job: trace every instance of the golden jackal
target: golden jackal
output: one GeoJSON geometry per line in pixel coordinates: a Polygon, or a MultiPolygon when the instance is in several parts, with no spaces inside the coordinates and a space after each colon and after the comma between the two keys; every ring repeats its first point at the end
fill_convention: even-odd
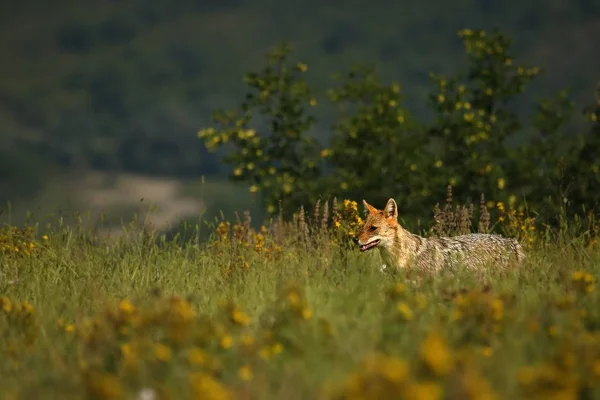
{"type": "Polygon", "coordinates": [[[414,266],[419,269],[436,272],[444,268],[451,268],[455,266],[463,266],[469,269],[480,269],[493,266],[500,269],[507,269],[511,263],[518,265],[525,257],[521,246],[516,239],[506,238],[493,234],[470,234],[452,237],[439,237],[425,238],[409,232],[398,223],[398,212],[396,202],[391,197],[383,210],[379,210],[362,200],[368,211],[368,216],[358,236],[359,250],[363,252],[377,247],[386,266],[397,269],[414,266]]]}

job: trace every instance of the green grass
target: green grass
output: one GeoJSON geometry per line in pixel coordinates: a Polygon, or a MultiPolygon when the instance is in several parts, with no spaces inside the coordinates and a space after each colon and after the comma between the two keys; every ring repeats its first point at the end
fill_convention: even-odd
{"type": "Polygon", "coordinates": [[[3,398],[134,398],[145,387],[165,398],[222,398],[227,390],[231,398],[376,398],[434,398],[465,399],[483,398],[492,389],[497,398],[540,398],[600,395],[600,312],[593,282],[579,287],[572,274],[584,271],[583,279],[596,280],[600,273],[600,251],[586,247],[582,240],[566,233],[553,240],[538,241],[521,268],[505,273],[491,269],[482,274],[468,271],[448,271],[434,277],[415,273],[380,273],[378,253],[360,254],[356,248],[335,243],[334,236],[317,229],[305,237],[300,227],[288,222],[281,232],[271,226],[262,238],[250,230],[242,240],[212,238],[205,242],[174,243],[135,232],[113,244],[66,227],[50,232],[39,231],[35,237],[18,237],[6,228],[0,236],[0,247],[34,241],[37,245],[28,256],[12,247],[0,253],[0,327],[1,343],[0,382],[3,398]],[[123,344],[135,349],[136,369],[129,364],[123,344]],[[189,364],[190,354],[203,354],[202,362],[189,364]],[[32,316],[20,303],[26,301],[34,307],[32,316]]]}

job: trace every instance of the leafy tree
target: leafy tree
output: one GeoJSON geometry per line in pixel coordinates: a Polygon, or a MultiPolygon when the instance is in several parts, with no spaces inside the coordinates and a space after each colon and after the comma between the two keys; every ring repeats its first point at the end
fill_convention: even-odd
{"type": "Polygon", "coordinates": [[[523,134],[522,125],[517,114],[511,107],[515,97],[524,92],[527,86],[541,72],[539,67],[528,67],[515,63],[509,51],[512,42],[504,34],[495,31],[490,34],[483,30],[466,29],[459,32],[467,55],[468,66],[466,73],[450,77],[432,74],[432,79],[437,89],[430,97],[429,102],[435,114],[435,119],[428,131],[433,138],[438,157],[433,161],[439,172],[454,189],[454,193],[459,197],[470,196],[476,198],[481,193],[485,193],[489,198],[498,200],[506,199],[508,193],[519,188],[508,174],[515,171],[516,155],[513,148],[507,145],[509,140],[523,134]]]}
{"type": "Polygon", "coordinates": [[[600,88],[595,105],[584,110],[593,125],[582,146],[577,146],[572,130],[575,106],[565,90],[534,103],[529,122],[517,110],[519,98],[542,70],[538,67],[528,67],[514,61],[511,52],[512,41],[500,32],[466,29],[459,32],[467,58],[466,71],[450,76],[431,74],[435,89],[430,95],[428,103],[434,114],[432,122],[419,122],[404,106],[399,83],[384,84],[373,66],[358,66],[337,74],[335,86],[328,91],[329,98],[337,110],[330,146],[322,149],[308,134],[315,120],[307,110],[317,102],[301,74],[307,70],[306,64],[289,62],[290,48],[283,45],[267,56],[267,66],[259,72],[246,75],[246,83],[250,89],[244,102],[234,111],[216,111],[213,117],[216,127],[205,128],[199,134],[209,149],[214,150],[225,144],[230,150],[224,159],[233,167],[232,179],[249,183],[251,192],[261,192],[270,213],[277,212],[277,200],[284,199],[288,212],[321,196],[335,196],[355,199],[368,198],[370,202],[383,204],[388,197],[396,198],[403,212],[403,217],[409,219],[429,213],[449,183],[453,188],[453,195],[461,201],[477,201],[483,192],[491,209],[499,201],[514,206],[522,195],[531,209],[541,212],[543,220],[552,223],[567,194],[563,184],[571,178],[573,199],[583,206],[593,206],[596,202],[595,194],[600,190],[599,166],[595,157],[600,149],[598,125],[600,88]],[[320,168],[319,151],[328,168],[320,168]]]}
{"type": "Polygon", "coordinates": [[[382,83],[374,68],[369,66],[359,66],[337,76],[338,86],[328,92],[332,102],[337,105],[340,115],[334,125],[331,148],[323,150],[322,155],[327,158],[333,167],[331,182],[327,187],[332,193],[351,198],[364,198],[375,204],[383,204],[391,196],[400,196],[402,211],[411,214],[422,210],[423,200],[431,195],[431,191],[427,161],[427,137],[423,132],[422,127],[406,108],[402,107],[403,97],[398,82],[387,85],[382,83]]]}
{"type": "Polygon", "coordinates": [[[534,205],[537,213],[544,214],[543,218],[548,220],[559,215],[561,210],[567,184],[566,180],[565,171],[567,164],[576,162],[576,158],[573,136],[569,126],[573,119],[575,106],[564,89],[552,97],[543,99],[536,104],[531,123],[535,135],[528,141],[527,146],[521,146],[516,158],[519,162],[514,163],[512,171],[508,171],[512,181],[521,190],[521,195],[534,205]]]}
{"type": "Polygon", "coordinates": [[[587,206],[588,210],[598,205],[598,193],[600,193],[600,160],[598,156],[600,153],[600,82],[598,82],[596,90],[594,102],[583,110],[584,115],[591,125],[588,132],[584,136],[578,147],[566,174],[572,182],[569,189],[569,199],[573,205],[587,206]]]}
{"type": "Polygon", "coordinates": [[[278,212],[278,201],[282,200],[285,212],[294,210],[298,204],[315,201],[318,193],[317,179],[320,175],[319,144],[307,134],[314,122],[314,117],[308,115],[308,109],[316,105],[316,101],[303,76],[308,67],[300,62],[295,63],[289,62],[290,46],[285,44],[275,48],[267,56],[267,65],[260,71],[247,74],[244,80],[249,89],[245,99],[237,109],[227,111],[219,110],[212,115],[215,126],[203,129],[199,132],[199,137],[203,139],[207,148],[212,151],[226,144],[232,149],[224,158],[225,162],[233,167],[231,178],[235,181],[250,183],[249,190],[253,193],[261,192],[269,213],[278,212]]]}

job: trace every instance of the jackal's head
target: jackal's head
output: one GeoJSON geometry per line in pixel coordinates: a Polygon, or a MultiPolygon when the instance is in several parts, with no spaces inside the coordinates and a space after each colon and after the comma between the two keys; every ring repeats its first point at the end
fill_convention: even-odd
{"type": "Polygon", "coordinates": [[[392,248],[398,225],[397,219],[398,215],[396,202],[391,197],[383,210],[379,210],[369,204],[363,199],[363,203],[368,211],[368,215],[364,224],[357,236],[360,251],[363,252],[379,246],[392,248]]]}

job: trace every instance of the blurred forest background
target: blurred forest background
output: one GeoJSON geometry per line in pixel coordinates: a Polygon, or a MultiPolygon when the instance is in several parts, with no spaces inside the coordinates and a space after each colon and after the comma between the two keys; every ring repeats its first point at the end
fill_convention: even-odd
{"type": "MultiPolygon", "coordinates": [[[[251,208],[255,218],[262,219],[264,204],[248,191],[249,180],[233,184],[228,178],[236,166],[221,162],[226,149],[209,152],[196,132],[212,124],[211,114],[215,109],[236,107],[245,97],[244,75],[265,66],[265,54],[285,40],[294,46],[293,58],[308,64],[306,80],[316,92],[332,87],[332,75],[366,61],[377,66],[383,82],[400,82],[404,108],[420,121],[434,121],[438,113],[427,104],[436,87],[429,73],[452,75],[467,68],[468,61],[456,31],[466,28],[491,30],[497,28],[514,41],[511,51],[521,64],[540,66],[544,70],[515,106],[549,96],[564,88],[579,110],[594,102],[595,83],[600,77],[600,1],[596,0],[504,1],[480,0],[374,1],[341,1],[205,0],[55,1],[11,0],[0,3],[0,182],[1,219],[20,219],[27,209],[42,215],[52,212],[103,211],[112,223],[153,204],[159,207],[155,223],[163,228],[182,219],[251,208]]],[[[313,110],[318,122],[310,128],[310,135],[327,144],[331,139],[334,105],[318,99],[320,105],[313,110]]],[[[397,189],[380,194],[380,198],[403,195],[397,189]]],[[[440,182],[436,196],[443,198],[446,182],[440,182]]]]}

